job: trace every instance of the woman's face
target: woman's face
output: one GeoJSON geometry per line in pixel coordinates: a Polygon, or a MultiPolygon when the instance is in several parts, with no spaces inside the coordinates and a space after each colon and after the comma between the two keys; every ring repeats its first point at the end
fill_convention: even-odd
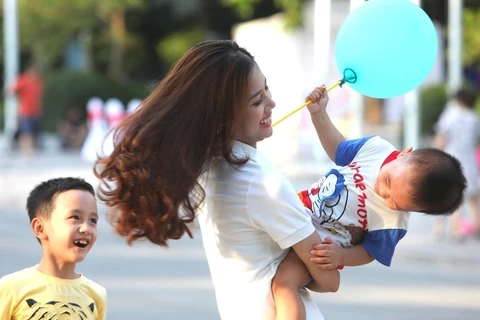
{"type": "Polygon", "coordinates": [[[275,102],[271,99],[271,94],[267,85],[265,77],[257,65],[256,64],[250,75],[247,92],[246,96],[242,99],[243,111],[234,129],[233,139],[247,144],[255,148],[258,141],[260,141],[271,136],[273,132],[271,124],[272,124],[272,110],[275,106],[275,102]]]}

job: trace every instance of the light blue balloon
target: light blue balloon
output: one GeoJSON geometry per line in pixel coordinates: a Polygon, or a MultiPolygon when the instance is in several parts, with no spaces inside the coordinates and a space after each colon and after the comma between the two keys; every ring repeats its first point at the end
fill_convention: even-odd
{"type": "Polygon", "coordinates": [[[347,68],[353,69],[357,77],[357,82],[349,84],[353,89],[364,95],[376,98],[388,98],[401,95],[413,89],[423,82],[430,72],[436,59],[438,47],[437,42],[437,35],[433,23],[425,12],[419,7],[408,0],[369,0],[350,13],[342,24],[337,36],[335,46],[335,55],[338,69],[342,75],[347,68]]]}

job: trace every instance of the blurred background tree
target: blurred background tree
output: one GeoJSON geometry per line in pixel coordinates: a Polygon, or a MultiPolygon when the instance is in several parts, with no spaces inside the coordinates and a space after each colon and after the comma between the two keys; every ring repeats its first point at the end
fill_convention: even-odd
{"type": "Polygon", "coordinates": [[[464,44],[463,61],[466,66],[475,65],[480,68],[480,8],[467,8],[464,12],[463,20],[464,26],[464,44]]]}
{"type": "MultiPolygon", "coordinates": [[[[307,0],[104,0],[100,1],[96,0],[18,0],[19,10],[20,37],[22,57],[30,57],[42,65],[45,71],[69,68],[66,56],[69,50],[84,50],[83,65],[75,67],[105,74],[116,81],[150,81],[161,77],[175,60],[195,43],[206,38],[230,38],[232,26],[240,22],[272,15],[282,11],[286,18],[286,26],[291,28],[303,24],[302,10],[307,0]]],[[[478,32],[480,15],[480,0],[465,0],[464,23],[465,39],[464,64],[480,64],[480,36],[478,32]]],[[[447,22],[447,0],[423,0],[422,5],[431,18],[446,26],[447,22]]]]}
{"type": "MultiPolygon", "coordinates": [[[[84,107],[86,97],[94,95],[103,96],[116,92],[124,103],[133,98],[144,98],[178,58],[194,44],[205,39],[230,38],[232,27],[238,23],[283,12],[285,17],[285,28],[294,28],[302,24],[303,7],[308,0],[67,0],[18,0],[20,49],[21,53],[21,69],[31,60],[41,65],[45,73],[46,85],[44,124],[46,130],[53,130],[54,121],[68,107],[66,102],[84,107]],[[55,93],[62,92],[62,98],[55,99],[55,93]]],[[[466,68],[480,69],[480,0],[464,0],[464,63],[466,68]]],[[[422,6],[432,19],[446,27],[448,0],[422,0],[422,6]]],[[[3,39],[0,39],[0,69],[3,69],[3,39]]],[[[427,90],[427,100],[436,95],[427,90]]],[[[3,114],[0,102],[0,118],[3,114]]]]}

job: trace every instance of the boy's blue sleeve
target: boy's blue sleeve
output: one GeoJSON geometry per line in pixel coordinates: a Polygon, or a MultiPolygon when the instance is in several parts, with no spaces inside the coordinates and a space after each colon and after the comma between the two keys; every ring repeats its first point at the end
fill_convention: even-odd
{"type": "Polygon", "coordinates": [[[339,166],[345,166],[349,164],[354,158],[365,143],[374,136],[370,136],[362,138],[342,141],[338,146],[335,157],[335,164],[339,166]]]}
{"type": "Polygon", "coordinates": [[[376,260],[382,264],[386,266],[390,266],[392,258],[393,257],[395,248],[399,241],[404,237],[406,233],[406,229],[385,229],[381,230],[369,231],[365,236],[363,243],[365,250],[376,260]]]}

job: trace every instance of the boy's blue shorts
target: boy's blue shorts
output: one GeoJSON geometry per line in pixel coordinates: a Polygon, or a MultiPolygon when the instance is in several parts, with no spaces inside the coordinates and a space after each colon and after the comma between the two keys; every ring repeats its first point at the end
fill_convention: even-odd
{"type": "Polygon", "coordinates": [[[20,133],[22,133],[35,134],[37,130],[37,126],[38,120],[36,117],[20,117],[19,120],[19,129],[20,133]]]}

